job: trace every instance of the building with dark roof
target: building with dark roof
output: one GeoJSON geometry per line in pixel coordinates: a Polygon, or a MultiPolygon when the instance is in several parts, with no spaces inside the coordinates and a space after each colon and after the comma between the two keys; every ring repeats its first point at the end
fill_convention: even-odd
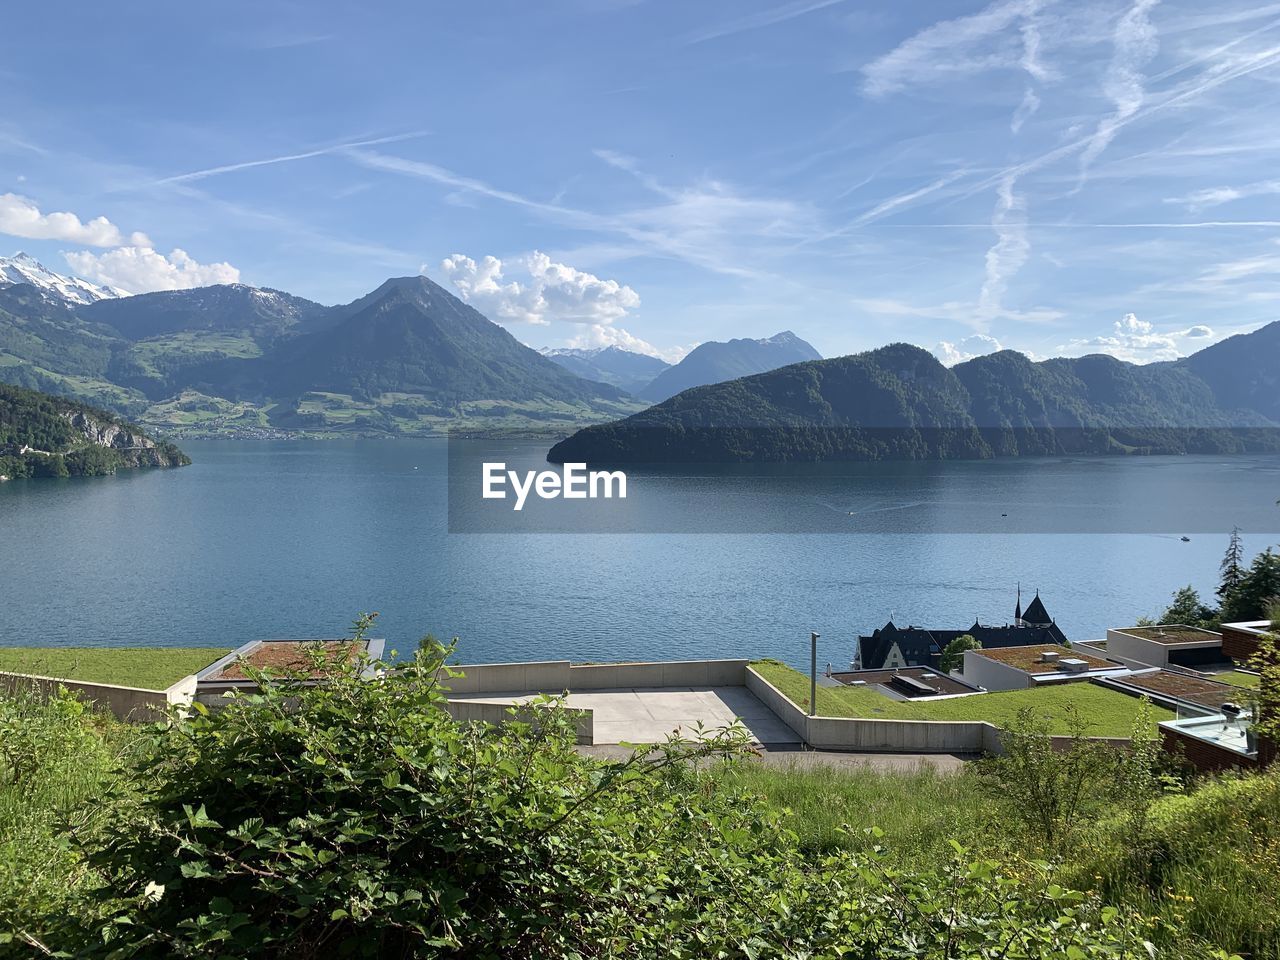
{"type": "Polygon", "coordinates": [[[899,627],[891,621],[868,636],[859,636],[854,669],[891,669],[908,666],[940,667],[942,651],[954,640],[967,633],[979,641],[984,649],[1051,644],[1066,645],[1067,638],[1049,615],[1037,592],[1033,599],[1023,611],[1019,596],[1015,609],[1014,623],[1001,626],[984,625],[976,620],[971,627],[960,629],[940,629],[911,626],[899,627]]]}

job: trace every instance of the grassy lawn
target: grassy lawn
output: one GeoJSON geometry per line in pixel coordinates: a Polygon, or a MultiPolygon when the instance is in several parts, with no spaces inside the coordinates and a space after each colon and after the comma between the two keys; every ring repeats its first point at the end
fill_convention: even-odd
{"type": "MultiPolygon", "coordinates": [[[[817,687],[817,711],[820,716],[883,719],[953,721],[986,721],[1002,727],[1014,719],[1021,708],[1029,706],[1048,721],[1054,733],[1067,733],[1065,718],[1068,705],[1074,703],[1092,726],[1087,732],[1094,736],[1128,737],[1140,705],[1139,699],[1085,682],[1025,690],[991,693],[927,702],[894,701],[868,688],[846,687],[817,687]]],[[[808,705],[809,681],[806,676],[785,665],[771,662],[753,664],[759,673],[803,709],[808,705]]],[[[1174,719],[1173,712],[1151,705],[1150,710],[1153,722],[1174,719]]]]}
{"type": "Polygon", "coordinates": [[[1260,683],[1260,677],[1256,674],[1248,673],[1234,670],[1212,675],[1212,679],[1239,687],[1257,689],[1260,683]]]}
{"type": "Polygon", "coordinates": [[[162,690],[184,677],[196,672],[229,652],[232,648],[115,648],[101,647],[87,648],[65,647],[0,647],[0,671],[23,673],[149,689],[162,690]]]}

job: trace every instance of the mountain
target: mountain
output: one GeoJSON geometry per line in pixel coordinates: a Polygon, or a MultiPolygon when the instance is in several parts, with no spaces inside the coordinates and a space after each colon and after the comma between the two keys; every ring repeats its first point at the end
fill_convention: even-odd
{"type": "Polygon", "coordinates": [[[112,287],[94,285],[82,279],[58,274],[50,270],[25,253],[20,252],[10,258],[0,257],[0,288],[10,284],[27,284],[62,301],[74,304],[86,304],[104,300],[129,296],[126,292],[112,287]]]}
{"type": "Polygon", "coordinates": [[[295,338],[261,359],[239,365],[249,388],[265,396],[290,396],[309,391],[340,393],[366,399],[389,393],[411,393],[449,401],[480,400],[524,401],[544,397],[573,401],[616,400],[623,398],[618,389],[580,379],[518,341],[511,334],[424,276],[387,280],[361,310],[329,329],[295,338]]]}
{"type": "Polygon", "coordinates": [[[1217,403],[1223,407],[1253,409],[1280,423],[1280,323],[1272,323],[1251,333],[1232,336],[1176,363],[1191,370],[1209,386],[1217,403]]]}
{"type": "Polygon", "coordinates": [[[124,338],[135,341],[181,334],[228,334],[245,335],[261,343],[313,329],[322,324],[330,309],[320,304],[276,290],[257,288],[242,284],[227,284],[191,289],[153,292],[114,300],[100,300],[82,308],[79,313],[87,319],[113,327],[124,338]]]}
{"type": "MultiPolygon", "coordinates": [[[[187,436],[281,436],[301,430],[379,435],[436,433],[460,426],[470,429],[572,428],[634,412],[639,404],[615,386],[583,379],[521,344],[505,330],[424,277],[396,278],[349,304],[329,307],[280,291],[233,284],[74,303],[60,296],[48,282],[40,288],[28,282],[0,284],[0,381],[88,401],[138,419],[152,427],[187,436]]],[[[23,277],[53,275],[28,257],[22,260],[23,277]]]]}
{"type": "Polygon", "coordinates": [[[692,387],[722,382],[765,372],[798,362],[822,359],[812,346],[788,330],[766,339],[734,339],[727,342],[706,342],[694,349],[675,366],[661,373],[639,391],[638,396],[651,402],[660,402],[692,387]]]}
{"type": "Polygon", "coordinates": [[[648,384],[658,375],[671,368],[671,364],[652,356],[628,351],[616,346],[580,349],[570,348],[546,349],[539,352],[579,377],[612,385],[633,394],[648,384]]]}
{"type": "Polygon", "coordinates": [[[108,413],[74,401],[0,383],[0,480],[28,477],[87,476],[113,474],[119,468],[183,466],[190,463],[190,459],[171,443],[154,440],[138,428],[129,425],[108,413]]]}
{"type": "MultiPolygon", "coordinates": [[[[1101,355],[1033,362],[1015,351],[1002,351],[946,369],[928,352],[907,344],[894,344],[865,354],[796,364],[767,373],[692,389],[622,421],[585,428],[552,448],[549,461],[617,463],[936,459],[1076,453],[1230,452],[1280,449],[1279,423],[1256,406],[1222,405],[1213,386],[1196,371],[1206,363],[1200,354],[1179,362],[1139,366],[1101,355]]],[[[1275,350],[1254,356],[1247,368],[1270,369],[1280,357],[1275,350]]],[[[1260,346],[1278,334],[1279,323],[1253,334],[1260,346]]],[[[1237,379],[1253,379],[1240,368],[1237,379]]]]}

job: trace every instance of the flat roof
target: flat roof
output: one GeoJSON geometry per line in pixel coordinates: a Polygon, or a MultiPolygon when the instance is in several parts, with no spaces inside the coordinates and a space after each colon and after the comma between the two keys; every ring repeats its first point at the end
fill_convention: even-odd
{"type": "Polygon", "coordinates": [[[1115,632],[1166,645],[1175,645],[1221,641],[1221,634],[1199,628],[1182,625],[1156,625],[1152,626],[1119,628],[1115,632]]]}
{"type": "Polygon", "coordinates": [[[1195,676],[1162,669],[1157,671],[1132,674],[1114,682],[1208,707],[1216,710],[1227,702],[1239,702],[1248,691],[1229,684],[1195,676]]]}
{"type": "Polygon", "coordinates": [[[972,653],[1000,662],[1030,674],[1069,673],[1062,668],[1062,661],[1074,659],[1085,662],[1090,670],[1107,669],[1121,669],[1121,666],[1104,659],[1086,654],[1057,644],[1040,644],[1027,646],[984,649],[974,649],[972,653]],[[1045,663],[1041,658],[1044,653],[1053,653],[1058,655],[1057,660],[1045,663]]]}
{"type": "Polygon", "coordinates": [[[313,677],[322,675],[315,670],[311,654],[321,651],[326,659],[336,658],[347,651],[353,658],[366,648],[368,641],[337,640],[272,640],[259,643],[239,656],[229,658],[221,669],[201,679],[213,681],[250,679],[241,662],[259,670],[270,670],[275,673],[302,673],[313,677]]]}
{"type": "Polygon", "coordinates": [[[927,667],[916,666],[897,669],[847,671],[832,673],[830,677],[845,685],[849,685],[860,682],[870,685],[882,685],[891,683],[896,675],[924,683],[933,688],[940,695],[976,693],[978,688],[927,667]]]}
{"type": "Polygon", "coordinates": [[[1251,621],[1220,624],[1222,629],[1231,629],[1248,634],[1257,635],[1262,635],[1271,632],[1275,626],[1271,621],[1265,620],[1260,620],[1256,621],[1251,621]]]}

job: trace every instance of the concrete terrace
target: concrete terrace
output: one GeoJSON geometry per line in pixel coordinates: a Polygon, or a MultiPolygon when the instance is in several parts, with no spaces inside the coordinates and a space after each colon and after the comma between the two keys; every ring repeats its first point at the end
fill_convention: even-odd
{"type": "MultiPolygon", "coordinates": [[[[569,693],[565,700],[567,708],[593,711],[594,744],[616,744],[624,742],[643,744],[663,742],[673,732],[686,738],[696,738],[699,724],[706,733],[741,720],[754,743],[765,745],[799,745],[800,737],[744,686],[681,687],[642,687],[569,693]]],[[[511,705],[526,702],[539,696],[538,690],[476,694],[451,694],[450,702],[511,705]]]]}

